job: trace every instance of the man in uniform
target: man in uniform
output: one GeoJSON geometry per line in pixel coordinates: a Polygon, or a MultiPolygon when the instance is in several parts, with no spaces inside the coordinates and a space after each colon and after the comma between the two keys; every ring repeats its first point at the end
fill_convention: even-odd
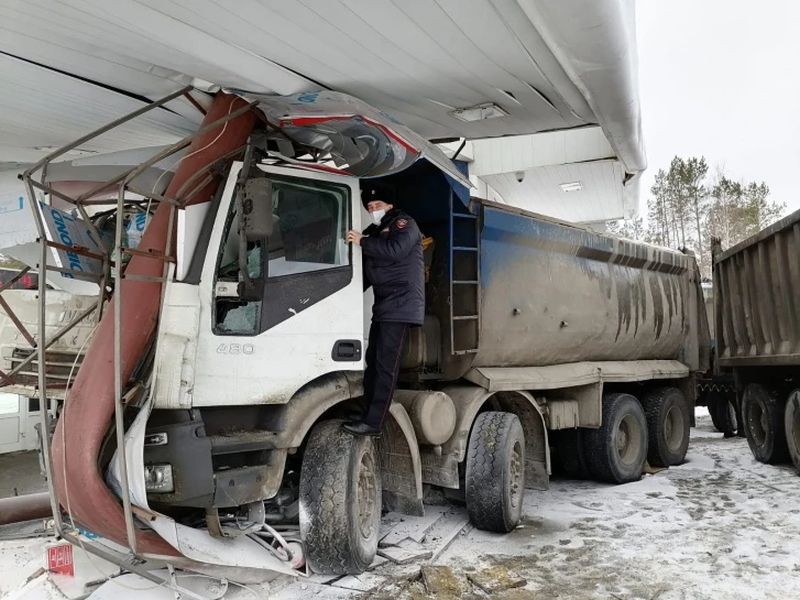
{"type": "Polygon", "coordinates": [[[402,349],[408,328],[423,325],[425,307],[422,235],[415,221],[393,205],[394,199],[393,190],[376,183],[368,183],[362,187],[362,199],[374,223],[362,233],[352,230],[347,233],[347,241],[361,246],[363,259],[365,286],[373,286],[374,300],[364,379],[364,412],[360,420],[345,423],[344,428],[353,434],[379,436],[393,397],[399,370],[402,349]]]}

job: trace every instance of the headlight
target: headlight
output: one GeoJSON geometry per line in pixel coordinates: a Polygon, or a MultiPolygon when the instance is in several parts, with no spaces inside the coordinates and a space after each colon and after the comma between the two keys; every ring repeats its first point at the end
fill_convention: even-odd
{"type": "Polygon", "coordinates": [[[170,464],[155,464],[151,465],[145,465],[144,470],[146,491],[150,492],[167,493],[174,491],[174,485],[172,467],[170,464]]]}

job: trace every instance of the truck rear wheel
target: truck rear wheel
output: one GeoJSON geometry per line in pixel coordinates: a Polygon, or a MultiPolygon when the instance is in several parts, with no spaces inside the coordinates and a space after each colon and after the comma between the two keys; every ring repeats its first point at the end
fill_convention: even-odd
{"type": "Polygon", "coordinates": [[[300,482],[300,531],[306,550],[306,556],[311,569],[317,574],[358,574],[367,569],[374,559],[377,549],[380,522],[382,489],[381,482],[380,458],[372,437],[354,436],[342,429],[340,419],[318,423],[310,433],[303,458],[300,482]]]}
{"type": "Polygon", "coordinates": [[[796,470],[800,473],[800,389],[795,389],[789,395],[787,401],[784,416],[785,430],[787,445],[790,457],[796,470]]]}
{"type": "Polygon", "coordinates": [[[666,467],[680,464],[684,461],[689,443],[690,418],[688,405],[683,394],[677,387],[660,387],[649,390],[645,395],[643,401],[647,424],[648,438],[648,461],[652,466],[666,467]]]}
{"type": "Polygon", "coordinates": [[[467,510],[473,524],[479,529],[502,533],[510,531],[518,524],[521,518],[525,481],[525,445],[523,429],[517,416],[504,412],[491,411],[479,414],[474,423],[470,437],[466,461],[465,494],[467,510]]]}
{"type": "Polygon", "coordinates": [[[784,405],[776,392],[758,383],[751,383],[746,386],[742,400],[742,422],[745,434],[752,453],[757,460],[764,463],[773,464],[784,462],[788,457],[788,452],[784,420],[784,405]]]}
{"type": "Polygon", "coordinates": [[[603,407],[602,424],[600,428],[586,430],[584,438],[587,461],[591,474],[599,480],[614,483],[625,483],[640,480],[648,450],[648,441],[646,417],[638,400],[633,395],[622,393],[612,393],[603,397],[603,407]]]}

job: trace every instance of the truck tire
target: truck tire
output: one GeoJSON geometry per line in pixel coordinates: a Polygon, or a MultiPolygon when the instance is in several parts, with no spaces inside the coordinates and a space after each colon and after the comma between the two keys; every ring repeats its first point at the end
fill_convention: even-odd
{"type": "Polygon", "coordinates": [[[796,470],[800,473],[800,388],[792,391],[787,400],[784,414],[785,430],[787,444],[789,455],[796,470]]]}
{"type": "Polygon", "coordinates": [[[612,393],[603,397],[602,424],[600,428],[587,430],[584,439],[587,461],[591,474],[598,480],[613,483],[625,483],[640,480],[648,451],[648,442],[646,417],[638,400],[633,395],[622,393],[612,393]]]}
{"type": "Polygon", "coordinates": [[[331,420],[318,423],[310,433],[303,457],[300,481],[300,533],[305,546],[308,564],[315,573],[328,575],[357,574],[367,569],[374,559],[377,549],[381,512],[382,487],[381,482],[380,457],[372,438],[352,435],[341,428],[342,420],[331,420]]]}
{"type": "Polygon", "coordinates": [[[517,416],[504,412],[491,411],[479,414],[474,423],[470,437],[466,461],[465,492],[467,511],[472,522],[478,529],[502,533],[510,531],[516,527],[521,518],[525,481],[525,445],[523,429],[517,416]]]}
{"type": "Polygon", "coordinates": [[[564,472],[567,476],[579,479],[589,478],[590,474],[586,459],[585,445],[583,439],[584,433],[584,429],[580,428],[559,430],[556,442],[557,453],[564,472]]]}
{"type": "Polygon", "coordinates": [[[689,445],[690,413],[689,408],[683,393],[676,387],[658,387],[648,391],[643,398],[643,405],[647,422],[648,440],[648,461],[652,466],[665,467],[681,464],[684,460],[689,445]]]}
{"type": "Polygon", "coordinates": [[[734,394],[717,391],[711,391],[707,397],[707,407],[713,424],[717,431],[724,433],[726,437],[731,437],[736,433],[739,428],[734,394]]]}
{"type": "Polygon", "coordinates": [[[746,437],[752,453],[758,461],[769,464],[776,464],[787,461],[788,452],[784,421],[784,405],[776,391],[757,383],[750,383],[745,388],[742,400],[742,423],[746,437]]]}

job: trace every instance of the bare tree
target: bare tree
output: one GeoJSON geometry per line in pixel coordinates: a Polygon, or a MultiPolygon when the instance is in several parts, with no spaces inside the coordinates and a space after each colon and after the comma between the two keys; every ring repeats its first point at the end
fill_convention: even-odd
{"type": "MultiPolygon", "coordinates": [[[[763,182],[739,182],[727,177],[720,167],[713,180],[708,182],[709,167],[705,157],[676,157],[672,159],[668,170],[662,169],[657,172],[648,203],[648,219],[646,231],[636,238],[678,249],[688,248],[694,250],[703,276],[710,276],[712,267],[710,240],[712,236],[719,238],[724,249],[750,236],[781,216],[785,210],[785,204],[770,200],[768,186],[763,182]]],[[[631,223],[622,223],[615,227],[624,235],[637,231],[631,223]]]]}

